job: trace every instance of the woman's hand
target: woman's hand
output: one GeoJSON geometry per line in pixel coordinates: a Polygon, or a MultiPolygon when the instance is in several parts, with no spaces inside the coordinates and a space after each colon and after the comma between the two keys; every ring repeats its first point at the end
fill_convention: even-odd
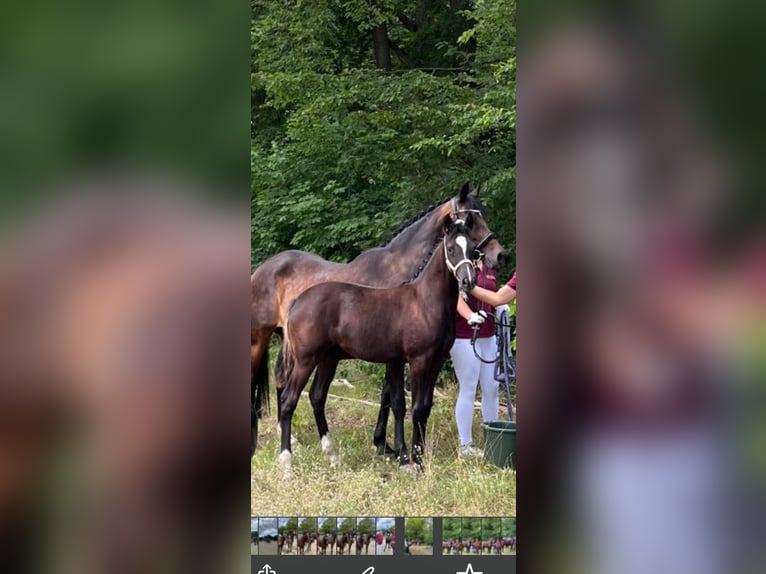
{"type": "Polygon", "coordinates": [[[476,312],[472,312],[470,316],[467,321],[469,325],[473,326],[477,326],[483,324],[486,319],[488,315],[484,310],[481,310],[476,312]]]}

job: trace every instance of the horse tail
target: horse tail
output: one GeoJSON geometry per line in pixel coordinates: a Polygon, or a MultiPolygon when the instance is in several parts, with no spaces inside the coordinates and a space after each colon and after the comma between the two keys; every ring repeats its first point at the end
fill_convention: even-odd
{"type": "Polygon", "coordinates": [[[277,384],[280,389],[285,387],[287,381],[290,376],[294,366],[295,360],[294,352],[292,347],[288,320],[284,326],[284,330],[282,344],[277,358],[276,371],[277,384]]]}
{"type": "Polygon", "coordinates": [[[253,455],[257,444],[258,426],[258,421],[263,415],[269,411],[269,382],[268,378],[269,360],[269,350],[267,345],[262,356],[258,366],[253,369],[251,379],[251,456],[253,455]]]}

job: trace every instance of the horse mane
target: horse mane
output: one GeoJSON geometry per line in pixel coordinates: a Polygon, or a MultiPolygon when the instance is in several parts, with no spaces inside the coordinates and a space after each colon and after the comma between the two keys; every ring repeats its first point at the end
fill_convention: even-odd
{"type": "Polygon", "coordinates": [[[459,233],[460,233],[460,228],[456,225],[451,228],[449,232],[442,231],[435,239],[434,242],[423,260],[418,267],[412,278],[406,281],[402,282],[402,285],[410,284],[416,281],[429,266],[433,260],[440,244],[445,237],[450,238],[459,233]]]}
{"type": "Polygon", "coordinates": [[[387,246],[402,233],[412,225],[422,219],[430,213],[451,199],[450,197],[443,199],[432,205],[405,222],[396,229],[381,247],[385,247],[387,246]]]}

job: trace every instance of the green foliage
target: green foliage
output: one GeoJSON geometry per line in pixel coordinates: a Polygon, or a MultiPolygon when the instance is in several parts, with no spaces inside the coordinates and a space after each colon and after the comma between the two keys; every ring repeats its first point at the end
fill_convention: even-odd
{"type": "Polygon", "coordinates": [[[317,518],[313,517],[308,518],[302,518],[299,527],[299,531],[302,533],[312,534],[317,532],[317,518]]]}
{"type": "Polygon", "coordinates": [[[495,537],[500,536],[501,532],[501,518],[484,518],[482,522],[482,534],[483,538],[495,537]]]}
{"type": "Polygon", "coordinates": [[[371,533],[375,532],[375,520],[372,518],[365,518],[359,520],[357,526],[357,532],[362,533],[371,533]]]}
{"type": "Polygon", "coordinates": [[[406,518],[406,537],[410,542],[418,540],[424,545],[429,546],[433,544],[432,519],[428,518],[406,518]]]}
{"type": "Polygon", "coordinates": [[[285,533],[289,531],[294,531],[298,529],[298,517],[288,518],[284,525],[280,525],[278,529],[279,533],[285,533]]]}
{"type": "Polygon", "coordinates": [[[514,517],[502,518],[502,535],[504,538],[514,536],[516,535],[516,518],[514,517]]]}
{"type": "Polygon", "coordinates": [[[471,517],[473,518],[463,518],[461,522],[462,522],[462,536],[464,539],[469,537],[474,538],[480,538],[482,531],[482,518],[471,517]]]}
{"type": "Polygon", "coordinates": [[[482,197],[489,213],[489,224],[515,261],[515,0],[431,3],[382,0],[372,3],[355,0],[293,0],[278,3],[252,0],[251,53],[252,124],[251,137],[252,206],[251,217],[252,260],[254,268],[273,254],[289,248],[303,249],[337,261],[348,261],[365,249],[381,243],[402,221],[445,196],[455,195],[465,180],[482,184],[482,197]],[[392,70],[376,70],[371,30],[384,23],[391,48],[392,70]]]}
{"type": "Polygon", "coordinates": [[[326,519],[320,519],[319,533],[324,534],[329,534],[335,532],[337,527],[336,520],[335,518],[324,518],[326,519]]]}
{"type": "Polygon", "coordinates": [[[443,538],[446,540],[451,539],[460,540],[462,531],[461,518],[444,518],[442,530],[443,530],[443,538]]]}
{"type": "Polygon", "coordinates": [[[352,517],[350,518],[338,518],[338,532],[349,534],[356,530],[356,519],[352,517]]]}

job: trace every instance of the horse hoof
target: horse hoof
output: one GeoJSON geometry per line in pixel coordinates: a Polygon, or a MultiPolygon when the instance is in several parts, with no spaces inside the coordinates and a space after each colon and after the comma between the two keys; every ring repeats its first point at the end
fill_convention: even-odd
{"type": "Polygon", "coordinates": [[[399,470],[410,474],[414,474],[418,471],[417,470],[415,466],[411,464],[405,464],[399,466],[399,470]]]}

